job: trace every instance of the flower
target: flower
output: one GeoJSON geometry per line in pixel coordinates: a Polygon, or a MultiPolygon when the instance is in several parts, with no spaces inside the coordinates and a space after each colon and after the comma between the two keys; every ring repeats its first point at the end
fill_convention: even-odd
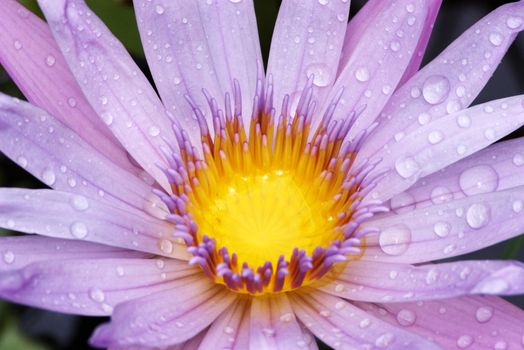
{"type": "Polygon", "coordinates": [[[252,1],[223,1],[135,0],[135,9],[145,51],[161,100],[120,43],[81,0],[39,0],[49,26],[12,0],[2,1],[0,60],[30,102],[0,95],[0,150],[52,189],[0,189],[0,226],[38,236],[3,237],[0,241],[0,296],[12,301],[68,313],[112,316],[92,337],[92,345],[114,349],[163,348],[178,344],[192,348],[279,349],[316,348],[312,334],[334,348],[448,349],[455,348],[512,348],[523,344],[523,312],[497,296],[524,292],[524,265],[515,261],[427,262],[462,255],[522,233],[524,139],[491,144],[524,124],[523,96],[515,96],[470,107],[519,31],[524,29],[524,2],[506,4],[480,20],[423,69],[418,70],[441,1],[437,0],[370,1],[348,25],[349,0],[283,0],[275,29],[266,75],[263,68],[252,1]]]}

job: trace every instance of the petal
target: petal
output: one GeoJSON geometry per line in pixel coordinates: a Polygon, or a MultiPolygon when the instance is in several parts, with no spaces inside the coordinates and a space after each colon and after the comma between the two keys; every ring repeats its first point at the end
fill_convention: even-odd
{"type": "Polygon", "coordinates": [[[3,17],[0,27],[0,62],[30,102],[52,114],[100,152],[117,164],[128,170],[136,171],[136,167],[130,163],[125,151],[96,114],[85,98],[58,48],[46,23],[14,0],[5,0],[1,5],[3,17]]]}
{"type": "Polygon", "coordinates": [[[278,350],[297,349],[301,349],[310,344],[313,340],[309,332],[304,333],[296,319],[288,298],[285,294],[278,294],[265,297],[257,297],[253,298],[251,306],[250,335],[249,333],[250,343],[249,349],[274,349],[278,350]]]}
{"type": "Polygon", "coordinates": [[[202,274],[193,278],[179,281],[174,288],[155,293],[145,297],[118,305],[115,309],[110,323],[100,326],[95,332],[91,339],[91,343],[96,346],[103,347],[112,346],[116,347],[135,346],[165,346],[183,342],[193,337],[217,319],[222,312],[227,309],[236,298],[236,294],[214,283],[202,274]]]}
{"type": "Polygon", "coordinates": [[[514,2],[500,7],[486,16],[470,28],[449,46],[436,58],[415,75],[394,94],[378,120],[379,125],[363,147],[361,151],[362,159],[366,159],[386,145],[395,143],[395,135],[402,133],[407,135],[432,119],[438,119],[452,112],[468,107],[476,97],[490,78],[519,31],[523,30],[524,2],[514,2]]]}
{"type": "Polygon", "coordinates": [[[376,168],[375,173],[384,173],[383,177],[378,181],[378,185],[372,192],[371,197],[383,200],[390,199],[393,195],[403,192],[418,180],[486,147],[524,124],[524,112],[523,95],[488,102],[474,107],[444,116],[407,134],[398,135],[398,141],[387,146],[381,153],[382,160],[376,168]]]}
{"type": "Polygon", "coordinates": [[[117,304],[157,292],[173,288],[174,283],[195,274],[200,274],[198,268],[190,266],[185,262],[171,259],[166,260],[117,258],[115,253],[115,258],[107,259],[97,259],[93,258],[68,260],[42,261],[31,264],[22,269],[5,272],[0,272],[0,297],[12,301],[61,312],[86,315],[110,315],[113,309],[117,304]]]}
{"type": "Polygon", "coordinates": [[[363,246],[364,254],[362,259],[389,262],[416,263],[441,259],[463,254],[486,247],[518,235],[524,231],[524,224],[522,206],[524,199],[524,186],[514,188],[503,191],[481,194],[419,209],[404,213],[370,220],[367,225],[378,229],[379,233],[371,233],[364,238],[363,246]]]}
{"type": "Polygon", "coordinates": [[[348,302],[320,291],[310,290],[311,291],[292,293],[290,297],[293,309],[300,320],[323,342],[336,349],[372,348],[405,349],[422,349],[427,350],[440,348],[416,335],[392,326],[365,312],[348,302]]]}
{"type": "Polygon", "coordinates": [[[299,100],[301,92],[310,76],[314,76],[313,83],[315,87],[313,93],[317,100],[321,101],[323,96],[331,89],[336,77],[338,64],[346,28],[350,1],[316,1],[284,0],[281,4],[273,35],[268,64],[268,74],[275,82],[273,100],[273,104],[278,110],[281,106],[285,95],[290,95],[291,110],[289,114],[293,115],[299,100]]]}
{"type": "Polygon", "coordinates": [[[201,343],[200,349],[223,349],[240,350],[249,349],[249,344],[250,336],[249,332],[250,326],[250,306],[251,302],[247,299],[239,298],[232,305],[213,322],[201,343]]]}
{"type": "Polygon", "coordinates": [[[319,283],[318,288],[328,293],[351,300],[374,302],[394,302],[410,300],[421,300],[447,298],[465,294],[479,293],[490,294],[494,293],[507,295],[514,294],[524,294],[524,264],[516,261],[462,261],[449,263],[414,266],[406,264],[373,262],[369,261],[353,261],[346,265],[342,272],[332,271],[332,281],[328,283],[319,283]],[[495,286],[507,286],[502,290],[495,288],[495,286]]]}
{"type": "Polygon", "coordinates": [[[158,166],[168,167],[160,149],[167,147],[165,139],[174,140],[174,136],[164,108],[150,84],[122,45],[86,5],[83,0],[40,0],[39,4],[47,19],[53,33],[72,72],[79,82],[83,92],[92,106],[127,150],[141,166],[153,176],[166,190],[170,188],[162,171],[158,166]]]}
{"type": "Polygon", "coordinates": [[[242,96],[241,103],[245,125],[249,125],[257,79],[257,65],[262,62],[254,6],[251,0],[230,2],[218,1],[189,1],[178,0],[169,2],[157,0],[152,1],[135,0],[134,4],[143,44],[154,79],[166,108],[177,117],[183,127],[190,132],[196,144],[200,145],[200,136],[192,109],[186,99],[186,95],[190,96],[196,105],[206,114],[208,109],[208,104],[202,91],[203,87],[218,101],[223,100],[225,92],[234,93],[234,78],[238,81],[242,96]]]}
{"type": "Polygon", "coordinates": [[[57,239],[45,237],[23,235],[25,236],[0,237],[0,252],[2,259],[0,259],[0,271],[20,269],[35,262],[44,261],[50,261],[76,259],[85,259],[89,258],[98,259],[115,257],[124,258],[134,258],[145,257],[146,254],[134,251],[121,249],[94,243],[71,240],[57,239]]]}
{"type": "Polygon", "coordinates": [[[416,51],[419,39],[423,32],[425,21],[431,10],[431,2],[424,0],[401,0],[392,2],[385,1],[381,6],[370,5],[376,12],[370,24],[364,28],[358,28],[358,39],[354,38],[355,44],[349,43],[351,52],[347,58],[347,64],[339,68],[341,71],[324,107],[323,111],[327,110],[334,99],[338,97],[341,89],[344,90],[334,111],[333,120],[345,119],[351,111],[358,110],[365,106],[350,130],[350,137],[353,137],[371,125],[393,93],[416,51]]]}
{"type": "Polygon", "coordinates": [[[190,256],[183,244],[178,243],[172,237],[173,227],[165,221],[159,220],[131,207],[126,208],[116,207],[88,198],[63,192],[48,190],[33,190],[2,188],[0,192],[0,227],[27,233],[36,233],[51,237],[69,239],[76,239],[100,243],[112,246],[147,252],[185,260],[190,256]]]}
{"type": "Polygon", "coordinates": [[[396,196],[391,199],[391,206],[396,212],[408,211],[415,206],[419,208],[469,196],[494,191],[499,191],[524,185],[524,137],[495,144],[420,180],[406,191],[396,196]]]}
{"type": "Polygon", "coordinates": [[[433,340],[445,349],[477,349],[481,350],[496,349],[512,349],[521,347],[524,324],[524,314],[522,310],[500,298],[494,297],[469,296],[451,299],[410,303],[396,303],[380,304],[358,303],[358,305],[375,316],[393,325],[405,327],[407,330],[433,340]]]}
{"type": "Polygon", "coordinates": [[[150,186],[145,183],[134,175],[116,165],[112,161],[101,154],[72,131],[46,112],[27,103],[7,96],[0,93],[0,149],[3,153],[46,184],[58,190],[72,192],[117,204],[123,202],[141,209],[152,190],[150,186]]]}

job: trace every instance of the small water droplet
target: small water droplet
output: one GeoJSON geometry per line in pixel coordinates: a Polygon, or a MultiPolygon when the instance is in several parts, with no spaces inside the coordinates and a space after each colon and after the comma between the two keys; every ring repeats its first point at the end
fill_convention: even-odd
{"type": "Polygon", "coordinates": [[[423,85],[422,92],[424,98],[427,103],[432,104],[436,104],[440,103],[446,99],[449,93],[450,88],[450,84],[448,79],[441,75],[434,75],[427,78],[423,85]]]}
{"type": "Polygon", "coordinates": [[[13,263],[15,259],[15,256],[13,252],[8,250],[4,252],[3,257],[3,262],[4,260],[5,264],[9,264],[8,265],[13,263]]]}
{"type": "Polygon", "coordinates": [[[13,44],[16,50],[18,50],[22,49],[23,45],[22,44],[19,40],[15,40],[13,44]]]}
{"type": "Polygon", "coordinates": [[[457,123],[459,127],[463,128],[467,128],[471,126],[471,118],[467,115],[459,115],[457,118],[457,123]]]}
{"type": "Polygon", "coordinates": [[[491,215],[490,208],[484,204],[478,203],[479,204],[474,204],[469,207],[466,214],[466,220],[469,226],[474,229],[478,229],[484,227],[489,222],[491,215]]]}
{"type": "Polygon", "coordinates": [[[71,233],[75,238],[79,239],[83,239],[87,236],[88,232],[87,226],[83,223],[78,221],[71,224],[70,229],[71,233]]]}
{"type": "Polygon", "coordinates": [[[386,348],[390,346],[393,343],[394,339],[394,335],[391,333],[386,333],[384,334],[383,334],[376,339],[375,344],[378,348],[386,348]]]}
{"type": "Polygon", "coordinates": [[[404,253],[408,248],[411,241],[411,232],[409,228],[402,224],[389,227],[382,230],[379,236],[379,243],[381,248],[386,254],[391,255],[399,255],[404,253]]]}
{"type": "Polygon", "coordinates": [[[436,144],[443,140],[443,133],[439,131],[433,131],[428,134],[428,141],[432,144],[436,144]]]}
{"type": "Polygon", "coordinates": [[[124,267],[120,266],[118,266],[117,265],[116,270],[117,275],[121,277],[124,276],[125,272],[125,271],[124,267]]]}
{"type": "Polygon", "coordinates": [[[359,67],[355,72],[355,77],[358,81],[363,82],[365,82],[369,80],[369,78],[370,78],[368,69],[364,67],[359,67]]]}
{"type": "Polygon", "coordinates": [[[54,171],[53,171],[49,169],[45,169],[42,174],[42,180],[46,185],[51,186],[55,183],[56,179],[56,175],[55,175],[54,171]]]}
{"type": "Polygon", "coordinates": [[[396,317],[399,324],[406,327],[414,324],[416,320],[416,316],[415,312],[406,309],[402,309],[397,313],[397,317],[396,317]]]}
{"type": "Polygon", "coordinates": [[[155,137],[159,135],[160,133],[160,129],[156,126],[151,126],[148,131],[150,136],[155,137]]]}
{"type": "Polygon", "coordinates": [[[488,306],[482,306],[484,307],[479,307],[476,311],[476,312],[475,316],[478,322],[483,323],[487,322],[492,318],[493,314],[493,308],[488,306]]]}
{"type": "Polygon", "coordinates": [[[403,178],[409,178],[413,176],[420,171],[420,166],[413,157],[407,156],[403,157],[401,157],[396,160],[395,164],[395,168],[398,174],[403,178]]]}
{"type": "Polygon", "coordinates": [[[370,326],[371,322],[371,320],[367,318],[364,319],[359,322],[359,327],[362,328],[366,328],[370,326]]]}
{"type": "Polygon", "coordinates": [[[441,238],[445,237],[449,234],[451,230],[451,226],[449,223],[445,222],[436,222],[434,226],[434,231],[437,236],[441,238]]]}
{"type": "Polygon", "coordinates": [[[101,117],[105,124],[109,126],[110,125],[113,123],[113,116],[112,114],[108,112],[105,112],[101,114],[101,117]]]}
{"type": "Polygon", "coordinates": [[[45,61],[47,66],[51,67],[54,66],[54,65],[56,61],[55,57],[53,55],[49,55],[47,56],[45,61]]]}
{"type": "Polygon", "coordinates": [[[461,335],[457,340],[457,346],[462,349],[465,348],[469,347],[473,342],[473,338],[471,336],[467,335],[461,335]]]}
{"type": "Polygon", "coordinates": [[[86,197],[85,197],[81,195],[75,195],[74,197],[73,195],[72,202],[73,206],[76,210],[81,211],[87,210],[89,207],[89,203],[86,197]]]}
{"type": "Polygon", "coordinates": [[[25,168],[28,164],[28,162],[26,158],[22,156],[21,156],[17,158],[17,162],[21,167],[25,168]]]}
{"type": "Polygon", "coordinates": [[[164,239],[160,241],[160,248],[162,252],[166,254],[170,254],[173,253],[174,248],[173,244],[170,240],[166,239],[164,239]]]}
{"type": "Polygon", "coordinates": [[[329,0],[318,0],[318,2],[322,5],[327,5],[329,2],[329,0]]]}
{"type": "Polygon", "coordinates": [[[77,103],[76,99],[72,97],[69,97],[67,100],[68,105],[73,108],[76,107],[77,103]]]}
{"type": "Polygon", "coordinates": [[[514,155],[512,161],[515,166],[520,166],[524,165],[524,156],[521,154],[518,153],[514,155]]]}
{"type": "Polygon", "coordinates": [[[104,293],[101,289],[97,288],[94,288],[89,291],[89,295],[92,300],[96,302],[100,303],[104,302],[105,298],[105,294],[104,293]]]}
{"type": "Polygon", "coordinates": [[[158,15],[159,13],[159,15],[164,13],[165,11],[164,7],[160,5],[156,5],[155,10],[158,15]]]}
{"type": "Polygon", "coordinates": [[[292,313],[286,313],[280,316],[280,321],[286,323],[288,323],[294,320],[294,317],[292,313]]]}
{"type": "Polygon", "coordinates": [[[459,180],[459,185],[461,189],[465,194],[469,196],[479,194],[491,192],[495,191],[498,186],[499,182],[499,178],[497,172],[491,166],[487,165],[479,165],[466,170],[460,175],[459,180]]]}
{"type": "Polygon", "coordinates": [[[306,76],[309,78],[313,74],[313,84],[320,87],[324,87],[329,85],[331,81],[331,69],[326,64],[322,63],[313,63],[307,67],[306,72],[306,76]]]}
{"type": "Polygon", "coordinates": [[[500,33],[494,32],[489,35],[489,42],[495,46],[500,46],[502,43],[504,38],[503,37],[500,33]]]}
{"type": "Polygon", "coordinates": [[[521,200],[517,200],[513,202],[512,207],[513,211],[516,213],[518,213],[522,211],[523,207],[523,201],[521,200]]]}
{"type": "Polygon", "coordinates": [[[400,43],[398,40],[395,40],[391,41],[390,45],[390,49],[395,52],[399,51],[400,49],[401,44],[400,43]]]}

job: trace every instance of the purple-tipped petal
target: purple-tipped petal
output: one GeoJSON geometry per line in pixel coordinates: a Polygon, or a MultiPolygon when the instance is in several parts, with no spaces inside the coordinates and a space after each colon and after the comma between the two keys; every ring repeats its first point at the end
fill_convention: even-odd
{"type": "Polygon", "coordinates": [[[249,335],[250,340],[249,349],[268,349],[283,350],[302,349],[309,345],[313,340],[309,332],[305,334],[297,321],[289,300],[286,294],[271,295],[266,298],[260,297],[253,298],[251,308],[250,332],[249,335]]]}
{"type": "Polygon", "coordinates": [[[190,256],[186,251],[185,245],[179,243],[170,235],[174,230],[170,224],[148,215],[141,211],[130,207],[126,208],[112,206],[96,200],[82,196],[51,190],[31,190],[3,188],[0,192],[0,227],[27,233],[36,233],[50,237],[82,240],[151,253],[179,259],[188,260],[190,256]]]}
{"type": "Polygon", "coordinates": [[[78,81],[83,92],[95,110],[117,138],[138,163],[156,179],[166,190],[170,190],[167,180],[158,165],[168,167],[160,148],[167,148],[164,138],[175,140],[170,123],[164,108],[147,79],[136,65],[123,46],[89,8],[85,4],[83,0],[40,0],[39,4],[46,17],[55,38],[71,70],[78,81]]]}
{"type": "Polygon", "coordinates": [[[275,83],[274,88],[274,106],[280,110],[285,94],[290,94],[291,102],[291,115],[293,115],[303,89],[309,77],[313,75],[314,94],[317,99],[325,95],[334,84],[337,73],[337,69],[348,19],[350,1],[318,1],[284,0],[281,4],[273,35],[268,65],[268,76],[271,75],[275,83]]]}
{"type": "Polygon", "coordinates": [[[249,345],[250,335],[249,331],[250,327],[250,311],[251,303],[248,299],[238,298],[238,300],[213,322],[206,334],[200,346],[201,349],[223,349],[240,350],[249,349],[249,345]]]}
{"type": "Polygon", "coordinates": [[[138,258],[147,257],[144,253],[92,243],[72,240],[56,239],[47,237],[23,235],[24,236],[6,237],[0,237],[0,271],[13,270],[19,269],[35,262],[94,258],[92,259],[115,258],[138,258]]]}
{"type": "Polygon", "coordinates": [[[163,260],[118,258],[118,253],[114,258],[106,259],[97,259],[93,258],[46,261],[40,261],[29,265],[20,270],[0,272],[0,296],[11,301],[61,312],[86,315],[110,315],[117,304],[171,288],[189,276],[200,274],[199,269],[190,266],[185,262],[172,259],[163,260]]]}
{"type": "Polygon", "coordinates": [[[440,345],[444,349],[473,349],[477,350],[516,349],[521,348],[524,325],[524,314],[521,309],[500,298],[494,297],[470,296],[444,300],[407,303],[374,304],[368,303],[357,303],[357,305],[375,316],[391,324],[429,339],[440,345]]]}
{"type": "Polygon", "coordinates": [[[123,202],[141,209],[152,190],[150,186],[136,176],[114,164],[111,160],[101,154],[72,131],[46,112],[28,103],[7,96],[0,93],[0,151],[43,182],[54,189],[76,193],[119,205],[123,202]]]}
{"type": "Polygon", "coordinates": [[[435,59],[416,74],[394,94],[378,120],[380,124],[363,147],[361,156],[366,159],[386,145],[391,145],[395,143],[395,137],[402,133],[407,135],[432,120],[438,119],[448,114],[467,107],[471,104],[490,78],[519,31],[523,30],[524,1],[503,5],[486,16],[466,31],[435,59]]]}
{"type": "Polygon", "coordinates": [[[185,96],[189,96],[205,115],[209,115],[209,107],[202,90],[203,86],[221,104],[227,91],[232,97],[234,93],[234,79],[238,81],[242,94],[241,102],[245,125],[249,125],[257,79],[257,67],[262,62],[256,20],[252,0],[230,2],[222,1],[188,1],[178,0],[169,2],[157,0],[152,1],[136,0],[134,2],[143,44],[154,79],[166,108],[173,114],[196,143],[200,145],[200,135],[194,113],[185,96]]]}
{"type": "Polygon", "coordinates": [[[52,114],[71,129],[93,147],[117,164],[128,170],[137,171],[136,167],[130,162],[124,149],[109,131],[89,104],[84,96],[58,48],[46,23],[14,0],[5,0],[0,6],[3,16],[0,26],[0,63],[9,74],[29,101],[52,114]]]}
{"type": "Polygon", "coordinates": [[[408,211],[415,207],[419,208],[469,196],[484,193],[503,190],[524,185],[524,137],[495,144],[420,180],[406,191],[396,196],[391,199],[391,208],[398,212],[408,211]]]}
{"type": "Polygon", "coordinates": [[[331,272],[333,280],[327,284],[323,282],[319,284],[318,288],[328,293],[348,299],[371,302],[395,302],[411,300],[422,300],[448,298],[466,294],[480,293],[489,294],[493,293],[507,295],[524,293],[524,264],[514,261],[462,261],[449,263],[414,266],[406,264],[385,263],[366,261],[353,261],[346,265],[342,272],[331,272]],[[506,285],[502,291],[491,287],[506,285]]]}
{"type": "Polygon", "coordinates": [[[115,309],[110,323],[100,326],[95,332],[91,339],[93,345],[101,347],[123,347],[144,346],[161,347],[183,342],[195,336],[218,318],[220,314],[226,310],[236,298],[236,295],[223,287],[215,284],[205,276],[201,275],[188,280],[172,281],[175,285],[172,289],[164,290],[136,300],[120,304],[115,309]]]}
{"type": "Polygon", "coordinates": [[[371,125],[393,93],[408,66],[417,47],[419,38],[423,33],[425,21],[431,9],[432,1],[420,0],[402,0],[392,2],[383,0],[381,5],[371,4],[373,15],[372,22],[364,28],[357,28],[358,36],[348,44],[350,52],[345,65],[339,67],[340,73],[324,105],[324,111],[339,93],[343,89],[342,95],[333,116],[335,120],[347,118],[350,112],[365,107],[350,130],[350,137],[353,137],[371,125]]]}
{"type": "Polygon", "coordinates": [[[365,225],[379,229],[378,233],[370,233],[362,242],[364,254],[362,259],[387,262],[418,263],[446,258],[463,254],[486,247],[521,234],[524,230],[523,210],[524,196],[524,186],[519,186],[508,190],[481,194],[423,208],[418,209],[408,212],[370,220],[365,225]]]}
{"type": "Polygon", "coordinates": [[[325,343],[336,349],[346,349],[377,348],[422,350],[439,349],[439,347],[421,337],[390,325],[371,315],[342,299],[319,291],[309,290],[305,292],[297,292],[290,295],[293,309],[298,317],[312,333],[325,343]]]}
{"type": "Polygon", "coordinates": [[[386,200],[404,191],[420,179],[441,169],[486,147],[524,124],[524,111],[523,96],[521,95],[489,102],[447,115],[408,133],[397,135],[397,141],[388,145],[381,155],[383,159],[374,171],[378,173],[385,173],[370,196],[375,199],[386,200]]]}

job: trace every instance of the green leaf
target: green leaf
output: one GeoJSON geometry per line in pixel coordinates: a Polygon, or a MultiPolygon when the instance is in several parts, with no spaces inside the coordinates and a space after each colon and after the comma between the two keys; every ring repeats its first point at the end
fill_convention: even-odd
{"type": "MultiPolygon", "coordinates": [[[[4,327],[0,336],[0,350],[49,350],[49,348],[43,345],[33,341],[28,337],[21,333],[13,319],[9,318],[4,327]]],[[[4,314],[5,310],[1,310],[2,312],[2,317],[6,317],[4,314]]]]}
{"type": "Polygon", "coordinates": [[[521,235],[512,239],[507,243],[503,256],[504,259],[517,259],[521,250],[522,246],[524,243],[524,234],[521,235]]]}

